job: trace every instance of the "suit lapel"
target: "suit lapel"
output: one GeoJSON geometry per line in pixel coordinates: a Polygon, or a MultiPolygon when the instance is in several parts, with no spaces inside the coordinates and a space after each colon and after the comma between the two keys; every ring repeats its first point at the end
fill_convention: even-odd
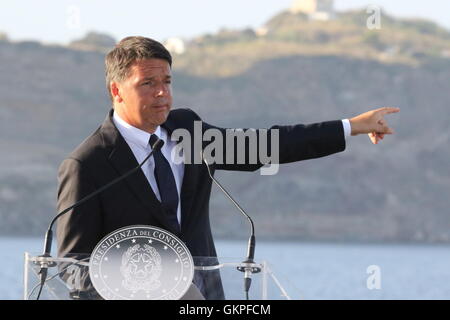
{"type": "MultiPolygon", "coordinates": [[[[104,122],[101,128],[107,158],[116,170],[119,176],[124,174],[139,165],[128,145],[115,126],[112,120],[113,109],[111,110],[104,122]]],[[[149,211],[149,214],[153,215],[166,229],[175,232],[170,226],[166,216],[162,210],[160,202],[156,197],[142,170],[139,170],[125,179],[125,183],[149,211]]]]}

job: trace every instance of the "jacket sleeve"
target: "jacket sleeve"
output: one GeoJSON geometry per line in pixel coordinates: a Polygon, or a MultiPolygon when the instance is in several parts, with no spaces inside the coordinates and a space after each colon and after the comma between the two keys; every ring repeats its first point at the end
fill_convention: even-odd
{"type": "MultiPolygon", "coordinates": [[[[223,161],[216,161],[213,168],[221,170],[250,171],[257,170],[267,164],[282,164],[327,156],[339,152],[344,151],[346,146],[343,125],[341,120],[323,122],[305,125],[301,124],[284,126],[276,125],[268,129],[231,129],[221,128],[202,121],[203,143],[203,150],[212,150],[207,148],[208,145],[214,143],[220,132],[223,148],[223,161]],[[204,141],[204,137],[215,136],[208,141],[204,141]],[[208,130],[213,130],[213,134],[206,134],[208,130]],[[235,135],[235,138],[229,138],[235,135]],[[270,161],[266,160],[270,157],[270,161]]],[[[201,121],[200,117],[195,114],[195,121],[201,121]]]]}
{"type": "MultiPolygon", "coordinates": [[[[102,212],[100,202],[96,196],[78,207],[71,210],[59,218],[57,225],[58,256],[63,257],[72,254],[90,254],[97,243],[101,240],[102,212]]],[[[88,170],[78,160],[69,158],[63,161],[59,169],[58,176],[59,185],[58,183],[57,204],[58,212],[60,212],[99,188],[93,182],[88,170]]]]}

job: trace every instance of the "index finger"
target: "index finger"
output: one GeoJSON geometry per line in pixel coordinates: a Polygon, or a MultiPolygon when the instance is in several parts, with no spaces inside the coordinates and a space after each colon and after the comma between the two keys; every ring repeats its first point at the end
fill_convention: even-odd
{"type": "Polygon", "coordinates": [[[384,115],[393,113],[397,113],[400,112],[400,108],[392,107],[383,107],[385,108],[381,108],[377,110],[379,111],[384,115]]]}

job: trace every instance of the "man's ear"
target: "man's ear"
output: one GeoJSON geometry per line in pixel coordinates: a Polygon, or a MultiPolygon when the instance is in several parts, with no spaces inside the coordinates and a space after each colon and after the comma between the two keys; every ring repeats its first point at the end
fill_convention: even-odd
{"type": "Polygon", "coordinates": [[[110,91],[114,102],[121,103],[123,100],[120,94],[120,84],[117,82],[112,81],[110,84],[110,91]]]}

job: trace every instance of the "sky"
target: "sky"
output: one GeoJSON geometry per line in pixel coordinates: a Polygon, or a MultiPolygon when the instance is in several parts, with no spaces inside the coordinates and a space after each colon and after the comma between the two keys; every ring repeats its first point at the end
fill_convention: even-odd
{"type": "MultiPolygon", "coordinates": [[[[81,38],[90,30],[109,34],[118,40],[129,35],[143,35],[162,41],[171,37],[191,38],[206,33],[214,33],[222,28],[239,29],[250,27],[257,28],[278,12],[290,7],[292,0],[168,0],[161,1],[147,0],[129,0],[125,1],[109,0],[42,0],[38,1],[20,0],[0,0],[0,32],[5,32],[11,40],[36,40],[46,43],[55,43],[66,44],[75,39],[81,38]]],[[[450,0],[335,0],[336,10],[345,10],[355,8],[366,8],[370,3],[380,6],[390,14],[399,17],[419,17],[431,19],[450,30],[450,0]]]]}

